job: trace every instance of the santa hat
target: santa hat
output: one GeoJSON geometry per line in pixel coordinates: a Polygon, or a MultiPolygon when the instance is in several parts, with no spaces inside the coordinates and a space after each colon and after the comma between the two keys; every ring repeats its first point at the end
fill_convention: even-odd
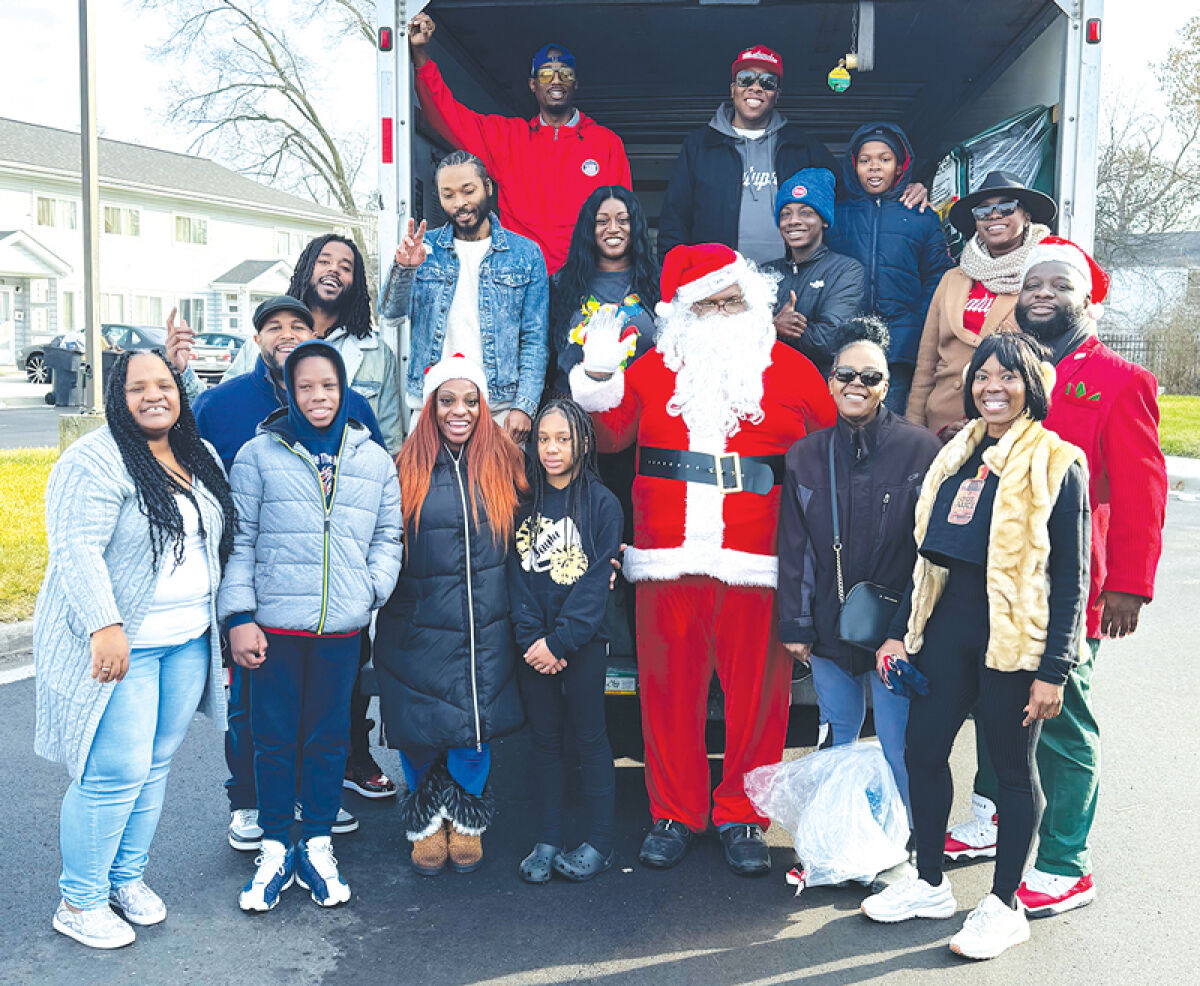
{"type": "Polygon", "coordinates": [[[1062,237],[1051,235],[1042,239],[1032,248],[1025,262],[1021,275],[1022,284],[1031,267],[1050,262],[1062,263],[1081,275],[1089,286],[1090,302],[1086,313],[1094,320],[1099,318],[1103,311],[1102,303],[1106,297],[1110,286],[1110,277],[1089,254],[1076,244],[1062,237]]]}
{"type": "Polygon", "coordinates": [[[486,376],[480,365],[458,352],[451,356],[445,357],[425,371],[422,401],[427,402],[440,386],[450,380],[461,379],[467,380],[475,384],[484,402],[489,400],[486,376]]]}
{"type": "Polygon", "coordinates": [[[679,245],[671,249],[665,257],[661,277],[661,300],[655,310],[659,317],[666,318],[698,301],[709,297],[742,280],[751,271],[743,256],[729,247],[719,243],[705,243],[694,245],[679,245]]]}

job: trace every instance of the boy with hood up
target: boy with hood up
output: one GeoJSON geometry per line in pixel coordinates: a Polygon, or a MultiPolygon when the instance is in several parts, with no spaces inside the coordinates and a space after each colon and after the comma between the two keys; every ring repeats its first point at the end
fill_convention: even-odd
{"type": "Polygon", "coordinates": [[[954,265],[939,218],[934,210],[918,211],[907,207],[903,200],[910,183],[914,159],[908,138],[898,126],[888,123],[870,123],[859,128],[851,139],[843,171],[843,200],[836,204],[836,221],[826,237],[831,249],[857,259],[867,271],[865,311],[879,314],[888,325],[891,337],[888,355],[890,383],[885,405],[892,411],[904,415],[920,340],[931,298],[943,274],[954,265]]]}

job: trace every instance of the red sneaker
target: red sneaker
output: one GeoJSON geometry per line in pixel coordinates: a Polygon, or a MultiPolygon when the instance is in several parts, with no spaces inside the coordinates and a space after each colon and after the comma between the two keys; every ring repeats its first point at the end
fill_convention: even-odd
{"type": "Polygon", "coordinates": [[[348,762],[343,781],[343,787],[354,791],[365,798],[377,799],[395,796],[397,791],[395,784],[387,776],[369,755],[361,762],[348,762]]]}
{"type": "Polygon", "coordinates": [[[1096,895],[1092,874],[1081,877],[1050,874],[1033,868],[1026,874],[1023,882],[1017,891],[1017,895],[1031,917],[1041,917],[1055,915],[1091,903],[1096,895]]]}
{"type": "Polygon", "coordinates": [[[996,805],[988,799],[977,794],[972,794],[973,817],[969,820],[955,825],[946,833],[944,855],[951,860],[985,858],[993,858],[996,854],[997,832],[996,805]]]}

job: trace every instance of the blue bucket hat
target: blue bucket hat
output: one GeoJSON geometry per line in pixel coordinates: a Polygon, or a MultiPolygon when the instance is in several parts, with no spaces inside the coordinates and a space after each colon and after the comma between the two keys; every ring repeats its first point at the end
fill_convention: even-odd
{"type": "Polygon", "coordinates": [[[835,178],[830,170],[822,168],[806,168],[797,172],[781,184],[775,199],[775,214],[777,223],[784,206],[791,204],[806,204],[819,214],[829,227],[834,226],[835,190],[835,178]]]}

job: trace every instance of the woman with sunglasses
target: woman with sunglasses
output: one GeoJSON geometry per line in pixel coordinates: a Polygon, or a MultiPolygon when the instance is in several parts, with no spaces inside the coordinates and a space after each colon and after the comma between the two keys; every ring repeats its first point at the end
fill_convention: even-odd
{"type": "Polygon", "coordinates": [[[890,334],[882,321],[874,316],[850,319],[842,326],[828,384],[839,414],[835,426],[809,435],[794,444],[787,456],[780,515],[778,598],[781,640],[796,659],[811,664],[822,720],[829,723],[834,746],[856,742],[865,718],[867,691],[872,693],[875,727],[903,800],[909,804],[904,754],[908,699],[889,691],[877,674],[874,651],[843,642],[838,635],[838,617],[845,592],[862,580],[901,591],[907,583],[917,556],[912,534],[915,507],[925,471],[940,449],[940,443],[925,430],[890,412],[883,404],[889,385],[887,350],[890,334]],[[841,540],[840,577],[834,530],[833,490],[837,495],[838,531],[841,540]]]}
{"type": "Polygon", "coordinates": [[[1017,331],[1013,313],[1021,285],[1021,273],[1028,253],[1047,234],[1057,212],[1054,199],[1024,185],[1018,176],[1006,172],[990,172],[977,190],[955,202],[947,219],[967,239],[958,268],[950,269],[942,278],[930,304],[918,352],[906,416],[948,441],[964,424],[962,395],[964,384],[962,374],[980,341],[998,330],[1017,331]]]}

